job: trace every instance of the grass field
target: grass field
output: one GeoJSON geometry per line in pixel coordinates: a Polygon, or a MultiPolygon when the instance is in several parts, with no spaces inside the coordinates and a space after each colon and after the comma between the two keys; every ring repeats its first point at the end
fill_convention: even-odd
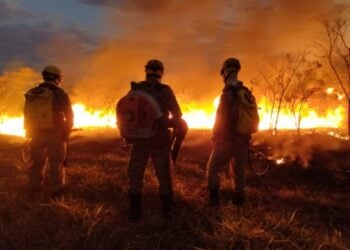
{"type": "Polygon", "coordinates": [[[265,150],[274,147],[273,158],[284,157],[287,163],[275,166],[264,176],[258,178],[248,171],[247,176],[248,203],[238,210],[230,201],[231,180],[225,174],[222,179],[222,202],[220,208],[216,209],[208,207],[205,176],[205,167],[211,148],[210,131],[200,131],[190,132],[185,142],[174,170],[175,216],[170,219],[165,219],[161,216],[156,177],[151,166],[147,169],[144,181],[145,185],[143,199],[143,217],[139,223],[128,222],[127,213],[127,181],[126,176],[128,153],[115,130],[96,132],[77,132],[73,134],[70,142],[67,175],[68,184],[66,193],[62,198],[50,199],[45,194],[33,200],[29,198],[26,186],[26,168],[20,158],[20,149],[24,139],[0,135],[0,249],[345,249],[350,248],[350,180],[345,170],[350,164],[349,150],[344,143],[332,137],[324,135],[305,135],[300,143],[295,145],[288,136],[282,136],[276,143],[267,140],[265,135],[259,134],[253,139],[258,149],[265,150]]]}

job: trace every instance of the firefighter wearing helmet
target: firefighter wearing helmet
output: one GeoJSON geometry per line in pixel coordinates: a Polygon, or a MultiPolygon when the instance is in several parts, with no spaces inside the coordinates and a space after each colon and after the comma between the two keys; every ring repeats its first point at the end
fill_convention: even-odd
{"type": "Polygon", "coordinates": [[[161,79],[164,73],[164,67],[162,62],[156,59],[152,59],[147,62],[145,66],[146,78],[148,77],[149,78],[161,79]]]}
{"type": "Polygon", "coordinates": [[[43,82],[36,87],[29,90],[25,95],[24,120],[24,125],[26,132],[26,137],[31,139],[30,144],[32,159],[32,163],[29,173],[29,184],[32,196],[38,194],[42,191],[44,184],[48,184],[48,193],[53,196],[61,195],[63,191],[65,183],[65,164],[67,149],[67,143],[73,124],[73,113],[70,101],[68,96],[60,86],[63,80],[62,73],[60,69],[52,65],[48,65],[42,71],[43,82]],[[48,163],[50,166],[46,174],[46,167],[48,163]]]}
{"type": "Polygon", "coordinates": [[[233,203],[239,206],[245,203],[246,199],[244,190],[245,182],[245,175],[244,171],[248,161],[248,147],[250,138],[250,134],[241,133],[237,129],[237,125],[239,114],[239,109],[240,103],[238,91],[249,91],[244,87],[242,82],[238,80],[238,74],[241,68],[239,60],[235,58],[229,58],[224,61],[220,71],[224,84],[218,107],[216,113],[216,118],[213,130],[213,134],[214,146],[207,165],[207,178],[209,193],[209,205],[216,206],[219,204],[219,194],[220,182],[219,175],[220,171],[230,164],[232,158],[234,161],[234,167],[233,171],[234,175],[234,182],[233,203]]]}
{"type": "Polygon", "coordinates": [[[42,71],[42,75],[44,79],[45,80],[50,81],[54,81],[56,84],[62,80],[62,73],[60,69],[53,65],[49,65],[45,67],[44,68],[42,71]]]}
{"type": "Polygon", "coordinates": [[[173,194],[172,179],[170,167],[170,146],[171,131],[168,127],[175,127],[179,124],[184,124],[181,110],[171,87],[161,82],[164,71],[164,67],[162,62],[153,58],[147,62],[145,66],[145,80],[138,83],[132,83],[131,92],[135,89],[142,91],[153,97],[160,109],[162,116],[157,121],[155,128],[155,133],[152,137],[145,139],[140,139],[128,141],[131,145],[130,157],[128,165],[128,173],[129,185],[128,189],[129,203],[129,219],[136,221],[141,218],[142,213],[141,208],[141,203],[143,184],[143,180],[146,167],[150,157],[157,177],[159,182],[159,191],[163,215],[167,217],[172,214],[173,194]]]}

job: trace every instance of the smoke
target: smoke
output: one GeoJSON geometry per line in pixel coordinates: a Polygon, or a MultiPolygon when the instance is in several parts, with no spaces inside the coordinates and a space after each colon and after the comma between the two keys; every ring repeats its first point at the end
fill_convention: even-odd
{"type": "Polygon", "coordinates": [[[318,129],[320,130],[304,130],[302,137],[299,138],[295,132],[286,130],[279,132],[279,136],[275,137],[271,136],[268,131],[257,133],[253,138],[253,144],[263,152],[267,153],[269,159],[275,161],[282,160],[282,164],[299,164],[304,167],[307,168],[312,165],[312,161],[317,160],[318,154],[321,152],[330,152],[346,148],[346,141],[338,138],[334,135],[338,135],[335,131],[333,136],[328,130],[318,129]]]}
{"type": "Polygon", "coordinates": [[[20,68],[20,69],[13,71],[6,72],[2,75],[0,75],[0,117],[4,115],[16,115],[23,110],[24,102],[24,95],[29,88],[30,88],[40,80],[40,75],[32,69],[28,68],[20,68]]]}
{"type": "Polygon", "coordinates": [[[50,38],[34,50],[41,58],[62,68],[65,76],[65,87],[72,96],[72,102],[82,102],[91,107],[109,107],[128,90],[130,81],[139,81],[144,79],[144,66],[147,60],[154,58],[162,60],[165,65],[164,82],[172,86],[178,96],[189,96],[199,104],[211,103],[220,92],[222,85],[219,70],[224,59],[232,56],[240,59],[242,67],[239,77],[249,86],[256,73],[256,63],[262,59],[271,60],[282,52],[292,52],[304,48],[317,37],[319,26],[317,19],[330,17],[340,9],[349,10],[350,4],[345,1],[335,0],[331,1],[327,0],[314,1],[260,0],[239,1],[225,0],[213,1],[209,0],[199,1],[191,0],[182,2],[173,0],[165,1],[126,0],[114,1],[80,0],[80,3],[103,6],[106,12],[105,19],[101,28],[101,36],[93,39],[74,27],[69,30],[63,30],[62,34],[45,32],[45,36],[51,34],[50,38]],[[89,48],[82,48],[82,41],[89,41],[89,48]]]}
{"type": "Polygon", "coordinates": [[[104,29],[106,40],[102,41],[96,50],[81,62],[83,70],[81,78],[75,83],[75,93],[78,98],[86,99],[84,92],[95,93],[101,89],[102,93],[99,98],[88,97],[100,105],[101,98],[112,99],[112,95],[117,98],[128,90],[130,80],[142,80],[144,76],[144,66],[147,60],[154,58],[162,60],[165,65],[164,81],[172,86],[177,94],[188,91],[199,103],[211,101],[219,94],[222,87],[222,81],[218,73],[223,60],[228,57],[236,57],[241,60],[242,68],[240,78],[249,85],[249,81],[253,78],[256,72],[256,62],[263,59],[269,60],[283,52],[293,52],[305,48],[317,36],[319,29],[318,18],[327,17],[341,8],[349,8],[349,3],[324,0],[318,1],[300,1],[254,0],[242,2],[225,0],[217,1],[188,1],[181,3],[177,1],[102,1],[84,0],[86,4],[103,5],[108,6],[104,29]]]}

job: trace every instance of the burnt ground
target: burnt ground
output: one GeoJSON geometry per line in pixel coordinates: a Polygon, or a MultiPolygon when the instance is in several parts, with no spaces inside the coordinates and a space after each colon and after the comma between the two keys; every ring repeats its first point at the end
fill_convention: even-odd
{"type": "Polygon", "coordinates": [[[238,208],[233,205],[230,198],[232,186],[228,173],[222,175],[222,202],[218,209],[208,207],[205,177],[205,169],[212,145],[209,131],[192,131],[186,138],[177,163],[174,167],[175,215],[171,220],[162,218],[160,211],[156,180],[152,166],[146,170],[143,200],[143,219],[137,223],[130,223],[127,218],[127,185],[126,172],[128,153],[116,131],[107,130],[98,132],[75,132],[70,141],[67,174],[68,183],[65,195],[59,198],[51,198],[45,193],[33,199],[28,195],[26,171],[28,167],[21,162],[20,153],[24,139],[0,135],[0,249],[345,249],[350,247],[350,157],[348,144],[327,134],[314,132],[303,135],[299,141],[294,134],[285,133],[272,140],[268,135],[260,133],[253,137],[254,147],[270,156],[271,162],[283,158],[284,164],[273,164],[266,175],[258,177],[247,168],[247,186],[248,202],[244,207],[238,208]]]}

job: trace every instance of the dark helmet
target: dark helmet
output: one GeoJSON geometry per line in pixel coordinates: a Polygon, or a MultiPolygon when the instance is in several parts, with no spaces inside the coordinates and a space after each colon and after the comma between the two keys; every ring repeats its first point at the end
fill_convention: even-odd
{"type": "Polygon", "coordinates": [[[162,62],[156,59],[151,59],[153,60],[149,60],[145,66],[145,70],[147,75],[156,75],[160,77],[163,75],[164,71],[164,67],[162,62]]]}
{"type": "Polygon", "coordinates": [[[55,80],[62,77],[62,71],[58,68],[57,67],[52,65],[49,65],[45,67],[42,72],[42,75],[45,80],[55,80]]]}
{"type": "Polygon", "coordinates": [[[224,72],[224,70],[231,68],[237,70],[238,72],[241,68],[240,61],[238,59],[234,58],[230,58],[226,59],[223,63],[221,70],[221,76],[224,72]]]}

